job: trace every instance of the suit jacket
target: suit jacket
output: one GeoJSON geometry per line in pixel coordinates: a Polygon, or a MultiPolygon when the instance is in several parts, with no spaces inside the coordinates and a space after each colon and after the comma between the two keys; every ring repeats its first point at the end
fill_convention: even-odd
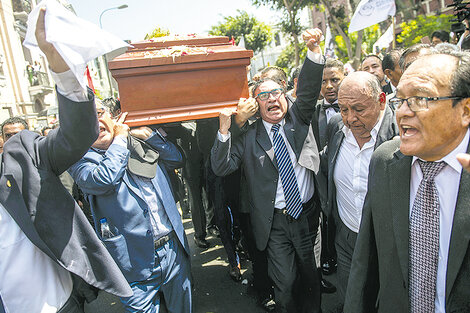
{"type": "MultiPolygon", "coordinates": [[[[399,149],[399,139],[385,143],[375,151],[371,161],[368,191],[364,205],[362,222],[355,249],[344,309],[344,312],[358,313],[381,312],[409,312],[409,283],[408,279],[409,249],[409,208],[411,167],[412,157],[403,155],[399,149]]],[[[470,174],[463,169],[461,176],[453,223],[449,249],[445,300],[447,313],[462,312],[470,312],[470,174]]]]}
{"type": "Polygon", "coordinates": [[[101,289],[119,296],[130,296],[132,292],[115,262],[100,242],[82,211],[62,184],[58,176],[83,155],[98,136],[98,126],[92,92],[89,92],[89,102],[75,103],[58,93],[60,128],[52,130],[46,138],[30,131],[23,131],[12,137],[5,143],[0,165],[0,202],[9,213],[32,243],[57,263],[72,274],[75,289],[89,300],[93,295],[88,285],[101,289]]]}
{"type": "MultiPolygon", "coordinates": [[[[336,188],[334,182],[334,171],[335,169],[337,156],[344,138],[344,133],[342,129],[344,125],[340,113],[332,117],[328,125],[328,145],[321,154],[321,161],[322,175],[327,178],[327,184],[328,188],[327,197],[327,207],[326,212],[329,216],[337,214],[336,188]]],[[[387,106],[385,106],[383,120],[378,132],[374,149],[377,149],[380,145],[398,135],[399,131],[394,112],[387,106]]]]}
{"type": "MultiPolygon", "coordinates": [[[[127,280],[131,282],[144,280],[150,276],[155,264],[153,235],[151,222],[150,209],[140,189],[126,168],[130,153],[128,149],[118,144],[112,144],[106,151],[98,150],[91,148],[84,157],[71,167],[69,171],[77,184],[86,195],[92,211],[97,234],[100,238],[100,219],[105,217],[110,225],[116,227],[118,232],[117,236],[103,240],[105,246],[118,264],[127,280]]],[[[189,256],[189,248],[182,223],[181,217],[176,207],[174,198],[169,183],[167,171],[182,166],[183,160],[181,153],[171,142],[165,140],[159,135],[155,133],[145,142],[159,152],[158,166],[156,175],[151,181],[181,244],[189,256]]]]}
{"type": "Polygon", "coordinates": [[[312,126],[315,137],[317,144],[318,150],[321,151],[326,145],[328,140],[327,129],[327,120],[326,113],[322,106],[324,103],[325,99],[317,101],[315,111],[313,115],[312,122],[312,126]]]}
{"type": "MultiPolygon", "coordinates": [[[[274,159],[274,150],[261,118],[251,125],[247,131],[234,140],[232,146],[232,138],[225,142],[221,142],[216,138],[212,151],[211,160],[214,173],[219,176],[226,176],[242,166],[245,174],[249,194],[247,196],[250,207],[250,215],[257,247],[260,251],[265,249],[269,237],[274,211],[274,206],[279,174],[276,161],[274,159]]],[[[310,124],[316,100],[320,90],[323,70],[323,66],[306,59],[299,78],[297,97],[295,104],[291,106],[285,116],[285,122],[284,129],[287,139],[295,154],[299,164],[317,173],[319,168],[319,160],[318,151],[310,124]]]]}

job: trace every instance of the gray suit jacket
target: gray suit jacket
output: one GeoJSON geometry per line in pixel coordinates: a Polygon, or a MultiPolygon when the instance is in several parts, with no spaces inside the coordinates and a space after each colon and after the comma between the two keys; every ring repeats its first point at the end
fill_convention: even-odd
{"type": "MultiPolygon", "coordinates": [[[[334,182],[334,172],[337,158],[344,136],[342,129],[344,125],[340,113],[332,117],[328,125],[328,145],[321,153],[321,162],[322,176],[327,178],[327,184],[328,188],[327,197],[327,203],[326,214],[336,216],[337,212],[336,189],[334,182]]],[[[394,112],[386,105],[382,123],[378,133],[374,149],[376,149],[383,143],[392,139],[399,134],[399,130],[396,121],[394,112]]]]}
{"type": "MultiPolygon", "coordinates": [[[[399,150],[399,140],[393,140],[385,143],[375,151],[371,161],[367,196],[365,201],[361,226],[355,249],[344,309],[344,312],[356,313],[387,312],[409,312],[409,284],[408,277],[409,243],[409,208],[411,167],[412,157],[403,155],[399,150]]],[[[470,174],[463,169],[461,176],[450,241],[446,282],[446,312],[470,312],[470,174]]]]}
{"type": "Polygon", "coordinates": [[[58,176],[83,155],[98,136],[98,126],[92,92],[88,96],[90,101],[79,103],[72,102],[58,93],[60,128],[51,131],[47,137],[28,131],[23,131],[9,139],[5,144],[0,164],[0,202],[9,213],[32,243],[52,259],[71,273],[74,280],[74,288],[78,288],[82,295],[88,298],[92,297],[88,285],[101,289],[119,296],[130,296],[132,292],[123,275],[105,248],[97,237],[85,216],[72,197],[63,186],[58,176]]]}
{"type": "MultiPolygon", "coordinates": [[[[212,150],[211,160],[214,173],[219,176],[226,176],[242,166],[245,174],[249,195],[247,195],[254,235],[258,249],[264,250],[267,244],[271,228],[278,179],[279,175],[272,145],[261,119],[249,126],[248,130],[233,141],[229,140],[223,143],[216,139],[212,150]]],[[[307,59],[301,71],[299,78],[297,97],[295,104],[290,107],[285,117],[284,130],[289,143],[296,155],[299,164],[317,173],[319,169],[319,160],[318,151],[310,124],[316,100],[320,90],[323,70],[323,66],[315,63],[307,59]]]]}

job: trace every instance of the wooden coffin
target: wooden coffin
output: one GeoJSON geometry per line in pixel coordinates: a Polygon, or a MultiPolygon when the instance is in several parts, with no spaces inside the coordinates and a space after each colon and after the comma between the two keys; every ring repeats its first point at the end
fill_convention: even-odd
{"type": "Polygon", "coordinates": [[[240,97],[248,97],[247,67],[250,63],[250,59],[253,55],[252,51],[229,44],[228,37],[194,37],[177,40],[170,40],[164,36],[157,40],[137,43],[124,54],[109,62],[109,69],[118,83],[121,103],[123,112],[129,112],[126,123],[132,126],[137,126],[216,117],[224,107],[235,107],[240,97]]]}

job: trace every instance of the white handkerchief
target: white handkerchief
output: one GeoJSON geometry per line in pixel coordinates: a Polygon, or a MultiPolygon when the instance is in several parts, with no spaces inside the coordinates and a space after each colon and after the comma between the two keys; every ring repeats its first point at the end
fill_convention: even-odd
{"type": "Polygon", "coordinates": [[[114,35],[104,30],[93,24],[78,17],[66,9],[55,0],[44,0],[35,7],[28,16],[26,37],[23,44],[31,50],[36,49],[42,54],[38,47],[35,35],[36,25],[40,9],[46,7],[45,21],[46,35],[46,40],[54,45],[54,46],[70,68],[82,87],[86,89],[86,82],[84,75],[87,63],[104,54],[125,46],[131,46],[114,35]]]}

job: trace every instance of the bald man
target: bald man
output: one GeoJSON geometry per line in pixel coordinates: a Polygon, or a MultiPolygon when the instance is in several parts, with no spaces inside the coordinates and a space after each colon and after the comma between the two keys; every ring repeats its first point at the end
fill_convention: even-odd
{"type": "Polygon", "coordinates": [[[361,220],[362,208],[367,188],[369,162],[374,150],[384,142],[391,139],[398,134],[398,129],[393,111],[386,105],[386,97],[376,76],[366,72],[354,72],[344,78],[339,88],[338,99],[340,115],[333,116],[328,124],[328,144],[322,156],[322,173],[328,177],[328,207],[327,212],[335,222],[336,226],[335,246],[337,254],[338,292],[341,303],[344,303],[345,296],[353,252],[361,220]]]}

